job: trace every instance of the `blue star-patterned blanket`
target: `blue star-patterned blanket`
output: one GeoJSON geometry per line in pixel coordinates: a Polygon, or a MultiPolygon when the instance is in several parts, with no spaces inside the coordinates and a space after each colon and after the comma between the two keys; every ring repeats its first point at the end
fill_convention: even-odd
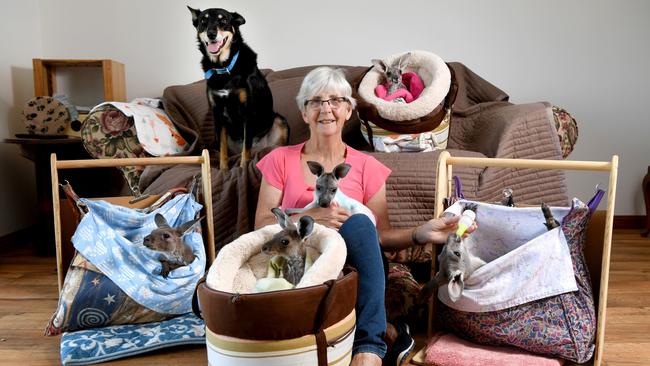
{"type": "Polygon", "coordinates": [[[165,314],[183,314],[191,311],[191,301],[195,285],[204,273],[206,262],[205,248],[200,232],[192,231],[183,236],[184,242],[191,247],[196,257],[191,264],[172,270],[166,279],[160,275],[161,265],[159,260],[164,254],[147,248],[142,244],[144,237],[157,227],[154,221],[155,214],[159,213],[163,215],[171,227],[176,227],[195,218],[202,205],[196,202],[190,194],[178,195],[158,209],[150,213],[111,204],[105,201],[81,200],[90,209],[80,222],[72,239],[75,248],[94,265],[136,302],[154,311],[165,314]]]}

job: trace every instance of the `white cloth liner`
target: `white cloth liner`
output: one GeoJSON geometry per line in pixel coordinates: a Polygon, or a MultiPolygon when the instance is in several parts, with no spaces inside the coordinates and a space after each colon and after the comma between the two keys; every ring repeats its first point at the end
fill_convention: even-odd
{"type": "MultiPolygon", "coordinates": [[[[577,290],[570,252],[565,236],[559,227],[548,232],[544,224],[545,220],[540,207],[510,207],[485,203],[473,202],[478,204],[477,215],[478,229],[463,240],[469,252],[488,262],[464,281],[464,289],[460,299],[454,303],[450,300],[445,285],[438,290],[438,298],[446,305],[457,310],[469,312],[484,312],[501,310],[543,298],[577,290]]],[[[550,209],[556,219],[561,222],[571,209],[554,207],[550,209]]],[[[474,201],[460,200],[446,210],[459,215],[461,208],[461,203],[474,201]]]]}

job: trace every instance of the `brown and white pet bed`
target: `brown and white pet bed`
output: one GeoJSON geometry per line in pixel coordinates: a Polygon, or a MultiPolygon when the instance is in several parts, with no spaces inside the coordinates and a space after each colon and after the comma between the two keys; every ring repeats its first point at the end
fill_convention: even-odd
{"type": "Polygon", "coordinates": [[[344,268],[347,252],[343,238],[334,230],[315,223],[313,232],[306,240],[314,262],[294,289],[256,293],[252,293],[258,280],[266,277],[270,258],[261,252],[262,245],[281,229],[278,224],[267,226],[242,236],[233,242],[223,247],[211,267],[205,282],[196,286],[202,315],[206,324],[206,339],[209,364],[217,365],[349,365],[356,320],[355,309],[357,285],[357,273],[348,267],[344,268]]]}
{"type": "MultiPolygon", "coordinates": [[[[357,86],[356,95],[358,102],[358,113],[363,125],[361,130],[378,151],[394,152],[389,149],[385,150],[376,144],[379,140],[372,137],[390,136],[396,140],[400,134],[410,135],[414,138],[423,133],[433,133],[442,123],[446,124],[438,129],[434,145],[439,146],[446,141],[446,133],[451,112],[451,107],[455,99],[458,88],[452,71],[440,57],[428,51],[415,50],[410,52],[409,62],[406,71],[417,74],[425,86],[418,98],[409,103],[398,103],[384,100],[375,94],[375,88],[384,82],[384,74],[374,66],[363,77],[357,86]]],[[[386,65],[395,64],[405,53],[398,53],[382,59],[386,65]]]]}

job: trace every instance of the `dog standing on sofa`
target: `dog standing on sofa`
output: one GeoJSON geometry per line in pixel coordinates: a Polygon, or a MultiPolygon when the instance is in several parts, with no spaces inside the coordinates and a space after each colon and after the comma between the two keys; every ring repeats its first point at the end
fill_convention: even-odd
{"type": "Polygon", "coordinates": [[[243,40],[238,28],[245,23],[245,19],[237,13],[218,8],[207,9],[202,11],[188,7],[192,15],[192,22],[197,31],[198,46],[203,56],[201,62],[207,85],[207,94],[215,125],[216,138],[219,144],[220,160],[220,170],[228,170],[228,149],[241,152],[240,167],[245,167],[250,158],[252,145],[285,145],[288,139],[288,125],[285,119],[274,111],[271,91],[264,77],[257,66],[257,55],[243,40]]]}

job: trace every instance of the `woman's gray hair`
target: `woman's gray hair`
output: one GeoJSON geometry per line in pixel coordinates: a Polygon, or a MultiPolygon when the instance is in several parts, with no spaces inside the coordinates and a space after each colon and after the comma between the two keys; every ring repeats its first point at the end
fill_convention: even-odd
{"type": "Polygon", "coordinates": [[[305,102],[314,96],[324,91],[334,91],[339,93],[350,101],[353,110],[356,106],[356,101],[352,96],[352,88],[346,78],[342,68],[334,68],[326,66],[321,66],[309,72],[305,77],[302,83],[299,91],[296,97],[297,104],[302,113],[305,109],[305,102]]]}

